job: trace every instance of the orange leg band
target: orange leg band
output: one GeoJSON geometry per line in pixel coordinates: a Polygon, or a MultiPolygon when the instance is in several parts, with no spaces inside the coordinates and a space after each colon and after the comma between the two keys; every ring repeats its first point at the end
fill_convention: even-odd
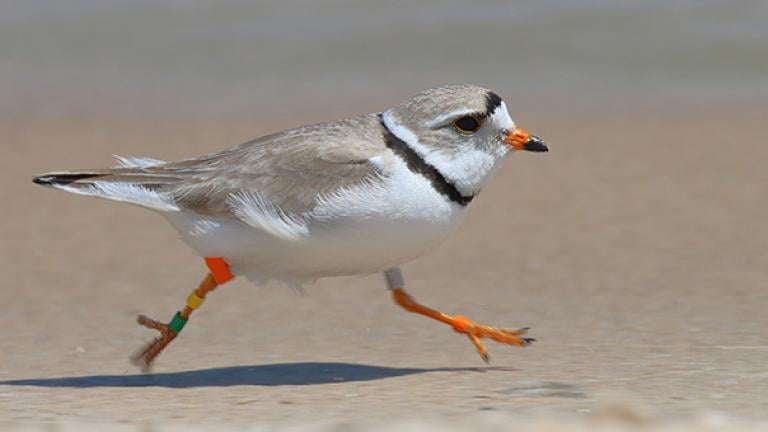
{"type": "Polygon", "coordinates": [[[220,257],[206,257],[205,262],[218,285],[221,285],[231,280],[235,277],[230,271],[229,265],[225,259],[220,257]]]}

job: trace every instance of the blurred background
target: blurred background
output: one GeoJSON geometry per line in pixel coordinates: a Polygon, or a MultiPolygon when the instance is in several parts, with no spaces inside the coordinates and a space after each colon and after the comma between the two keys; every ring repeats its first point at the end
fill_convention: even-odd
{"type": "Polygon", "coordinates": [[[713,1],[374,1],[94,0],[0,1],[0,257],[6,299],[0,304],[0,422],[68,419],[205,422],[338,420],[350,421],[501,412],[505,415],[590,415],[613,403],[644,407],[663,418],[714,412],[741,418],[764,418],[768,385],[765,363],[768,347],[768,1],[713,1]],[[202,274],[202,265],[157,215],[143,210],[43,189],[31,184],[32,176],[45,171],[112,166],[112,154],[173,160],[215,151],[279,129],[385,109],[428,87],[465,82],[491,88],[504,97],[516,122],[548,142],[551,153],[513,155],[479,198],[460,233],[432,254],[404,267],[412,293],[424,303],[492,325],[531,326],[540,343],[524,351],[489,345],[496,369],[484,369],[468,342],[437,324],[404,313],[391,304],[379,276],[321,281],[299,299],[289,290],[259,290],[239,280],[216,292],[185,333],[160,359],[157,370],[171,374],[146,381],[127,363],[126,356],[151,336],[132,322],[137,313],[169,318],[202,274]]]}
{"type": "Polygon", "coordinates": [[[90,110],[123,114],[204,115],[283,115],[327,109],[357,111],[363,106],[378,107],[428,87],[446,83],[470,82],[494,88],[520,104],[588,106],[696,98],[716,101],[723,97],[764,98],[768,87],[768,5],[759,0],[721,1],[565,1],[519,2],[497,1],[395,1],[367,2],[290,0],[286,1],[102,0],[4,2],[0,25],[2,110],[56,113],[90,110]]]}

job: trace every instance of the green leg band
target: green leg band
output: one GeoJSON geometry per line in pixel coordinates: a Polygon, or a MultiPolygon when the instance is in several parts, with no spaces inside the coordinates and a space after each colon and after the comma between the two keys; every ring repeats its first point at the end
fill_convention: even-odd
{"type": "Polygon", "coordinates": [[[185,325],[186,325],[187,321],[181,317],[180,312],[177,312],[172,319],[168,325],[170,329],[176,332],[177,334],[181,332],[185,325]]]}

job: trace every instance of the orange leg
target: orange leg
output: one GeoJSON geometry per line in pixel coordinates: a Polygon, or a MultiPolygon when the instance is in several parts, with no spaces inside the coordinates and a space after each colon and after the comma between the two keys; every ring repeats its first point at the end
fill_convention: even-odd
{"type": "Polygon", "coordinates": [[[217,288],[219,284],[211,273],[208,273],[195,291],[188,297],[186,306],[174,316],[172,320],[167,324],[151,319],[142,314],[137,317],[137,322],[142,326],[159,331],[160,335],[144,347],[132,357],[132,361],[144,371],[148,371],[156,358],[178,335],[190,317],[193,311],[202,304],[207,294],[217,288]]]}
{"type": "Polygon", "coordinates": [[[417,302],[403,289],[404,281],[399,269],[395,268],[385,272],[386,280],[393,294],[393,298],[395,302],[409,312],[420,314],[449,325],[458,333],[466,334],[475,347],[483,360],[489,363],[490,357],[481,339],[488,338],[504,344],[519,346],[527,346],[536,340],[532,338],[522,337],[529,328],[513,329],[491,327],[477,324],[465,317],[457,315],[451,316],[422,305],[417,302]]]}

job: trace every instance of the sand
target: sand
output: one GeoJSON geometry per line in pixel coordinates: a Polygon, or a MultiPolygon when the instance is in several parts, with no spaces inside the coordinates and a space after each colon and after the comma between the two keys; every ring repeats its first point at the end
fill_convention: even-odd
{"type": "Polygon", "coordinates": [[[544,137],[553,150],[548,154],[514,154],[479,198],[460,233],[430,255],[403,266],[411,293],[423,303],[491,325],[530,326],[538,342],[525,350],[488,343],[493,363],[485,366],[466,339],[442,325],[402,311],[392,303],[379,276],[322,280],[301,296],[283,287],[257,288],[238,280],[217,291],[157,363],[154,374],[142,376],[128,361],[129,354],[154,335],[133,323],[136,313],[169,319],[203,274],[203,266],[159,216],[137,208],[41,189],[30,182],[32,175],[52,169],[108,166],[110,153],[174,159],[214,150],[290,124],[284,119],[254,123],[251,119],[176,121],[96,114],[52,117],[22,114],[2,119],[0,254],[4,293],[0,308],[0,425],[10,428],[59,426],[65,431],[120,424],[125,430],[298,425],[306,429],[388,427],[463,429],[465,425],[485,425],[486,429],[567,430],[599,429],[605,412],[617,427],[719,429],[766,419],[768,411],[768,224],[766,107],[733,102],[692,106],[663,104],[612,110],[534,109],[517,122],[544,137]]]}

